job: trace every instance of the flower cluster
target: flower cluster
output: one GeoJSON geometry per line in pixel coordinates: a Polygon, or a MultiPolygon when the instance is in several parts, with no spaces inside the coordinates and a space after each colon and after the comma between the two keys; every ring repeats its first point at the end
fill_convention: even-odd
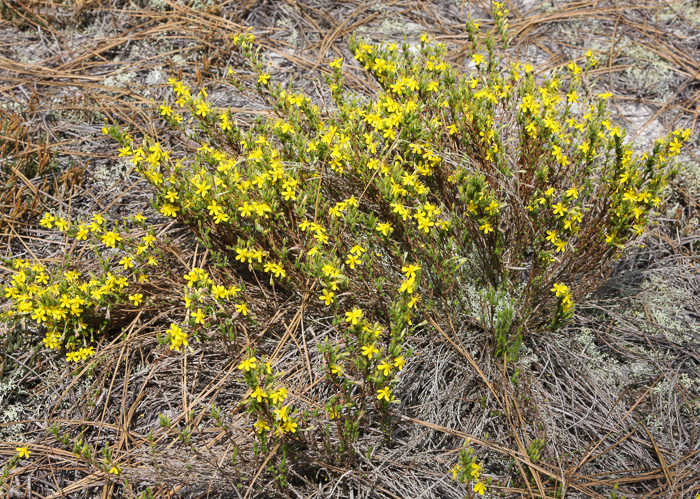
{"type": "Polygon", "coordinates": [[[295,410],[286,402],[288,398],[288,391],[278,379],[282,373],[273,374],[270,363],[264,359],[258,360],[256,356],[251,353],[249,357],[243,360],[237,368],[243,372],[244,379],[250,390],[250,394],[243,402],[246,406],[246,412],[257,421],[253,425],[263,445],[267,445],[270,437],[278,440],[293,437],[297,432],[299,420],[295,410]]]}
{"type": "Polygon", "coordinates": [[[568,320],[573,316],[574,308],[574,304],[571,297],[571,293],[569,287],[562,283],[555,283],[550,291],[554,293],[557,300],[557,307],[553,323],[555,328],[560,324],[568,320]]]}
{"type": "Polygon", "coordinates": [[[483,468],[483,464],[478,463],[473,449],[470,445],[470,439],[466,439],[464,446],[459,455],[458,462],[450,469],[453,479],[464,484],[471,484],[474,492],[480,495],[485,495],[486,487],[481,478],[481,473],[483,468]]]}
{"type": "Polygon", "coordinates": [[[15,323],[33,323],[44,335],[43,344],[48,349],[65,351],[67,362],[81,362],[93,356],[95,351],[91,343],[95,334],[109,326],[106,315],[111,308],[127,309],[148,300],[140,291],[149,281],[149,273],[158,264],[160,252],[156,247],[157,239],[152,230],[145,227],[145,216],[138,214],[110,227],[102,215],[96,214],[88,221],[72,221],[65,217],[51,213],[44,213],[39,223],[43,228],[61,231],[76,244],[92,249],[100,259],[101,267],[91,271],[81,270],[70,257],[52,268],[22,259],[14,259],[11,263],[13,272],[3,290],[4,296],[12,301],[12,306],[6,314],[6,320],[15,323]],[[127,222],[134,224],[134,234],[126,227],[127,222]]]}

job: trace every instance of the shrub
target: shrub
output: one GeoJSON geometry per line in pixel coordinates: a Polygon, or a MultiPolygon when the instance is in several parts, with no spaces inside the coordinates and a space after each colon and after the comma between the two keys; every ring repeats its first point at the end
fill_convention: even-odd
{"type": "MultiPolygon", "coordinates": [[[[44,333],[43,344],[47,349],[64,351],[67,362],[80,362],[95,355],[94,342],[107,330],[115,331],[127,325],[139,311],[152,305],[149,295],[158,295],[160,301],[165,301],[168,293],[162,290],[164,276],[160,266],[167,261],[161,247],[164,240],[157,237],[152,227],[146,227],[144,215],[137,214],[110,226],[103,216],[96,214],[88,221],[72,221],[62,216],[45,213],[40,222],[41,227],[62,232],[82,248],[80,254],[89,249],[96,257],[91,265],[86,264],[87,258],[73,258],[69,255],[62,261],[50,268],[40,263],[22,259],[9,261],[14,273],[4,288],[4,296],[12,300],[12,306],[3,320],[24,330],[38,329],[44,333]],[[157,276],[162,287],[154,287],[150,280],[153,275],[157,276]]],[[[175,265],[169,261],[165,268],[171,270],[175,265]]]]}
{"type": "MultiPolygon", "coordinates": [[[[353,37],[350,46],[356,58],[381,86],[376,98],[349,95],[343,90],[342,59],[332,62],[329,82],[334,108],[320,108],[302,93],[270,81],[250,33],[240,34],[234,41],[255,72],[256,89],[273,110],[274,118],[256,118],[251,127],[242,127],[230,111],[212,107],[203,88],[194,98],[189,87],[177,80],[170,81],[183,115],[165,102],[158,111],[170,125],[201,145],[195,154],[172,160],[168,151],[149,139],[139,148],[116,128],[110,129],[139,170],[154,185],[159,211],[190,226],[209,247],[228,256],[237,272],[269,273],[271,289],[312,297],[315,308],[334,310],[340,323],[352,316],[349,341],[360,370],[369,367],[358,350],[377,341],[385,347],[369,363],[398,358],[413,315],[449,318],[486,331],[497,354],[503,355],[524,336],[556,328],[573,315],[574,302],[602,284],[611,261],[629,244],[643,234],[670,178],[677,170],[671,165],[689,131],[677,131],[657,140],[652,150],[639,155],[624,141],[625,132],[611,122],[605,103],[610,94],[592,92],[586,71],[597,62],[589,50],[583,67],[576,62],[540,81],[530,66],[497,55],[491,35],[479,42],[477,23],[466,25],[472,45],[472,69],[465,73],[446,62],[447,46],[421,38],[420,45],[371,45],[353,37]]],[[[504,45],[507,38],[504,10],[495,10],[504,45]]]]}

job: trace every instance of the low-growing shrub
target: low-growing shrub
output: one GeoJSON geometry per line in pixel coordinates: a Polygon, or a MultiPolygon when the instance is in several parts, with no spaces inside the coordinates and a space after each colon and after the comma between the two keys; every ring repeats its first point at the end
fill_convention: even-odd
{"type": "MultiPolygon", "coordinates": [[[[464,72],[445,61],[447,47],[422,38],[419,45],[372,45],[353,38],[350,46],[356,58],[382,87],[375,98],[350,95],[343,90],[342,58],[331,63],[330,89],[334,106],[318,107],[306,95],[270,81],[250,34],[240,34],[234,40],[257,74],[257,90],[274,112],[274,118],[257,118],[251,127],[241,127],[232,112],[212,107],[203,88],[195,97],[182,81],[170,80],[178,109],[165,102],[158,111],[169,124],[202,146],[194,154],[173,160],[163,146],[149,139],[140,147],[116,127],[108,128],[140,171],[154,185],[158,210],[189,225],[209,247],[226,255],[238,271],[268,274],[271,289],[313,297],[316,307],[331,309],[357,333],[349,344],[358,349],[380,340],[385,347],[375,361],[390,353],[395,359],[415,314],[471,324],[482,331],[500,356],[522,337],[557,328],[572,315],[575,302],[603,283],[610,264],[630,242],[642,235],[670,177],[677,171],[671,164],[690,132],[680,130],[658,139],[650,152],[635,154],[622,129],[612,123],[605,104],[610,94],[592,92],[586,71],[597,63],[593,53],[540,80],[529,66],[496,54],[492,36],[480,43],[476,22],[466,27],[472,44],[471,70],[464,72]]],[[[508,37],[503,10],[495,9],[500,34],[508,37]]]]}

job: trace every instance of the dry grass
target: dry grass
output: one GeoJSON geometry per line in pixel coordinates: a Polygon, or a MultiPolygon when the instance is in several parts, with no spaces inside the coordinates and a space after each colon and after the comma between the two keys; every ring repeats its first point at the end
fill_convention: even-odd
{"type": "MultiPolygon", "coordinates": [[[[680,178],[653,235],[619,263],[605,289],[579,307],[572,326],[552,337],[531,340],[517,365],[499,365],[463,324],[441,329],[436,319],[410,341],[417,354],[407,365],[400,389],[404,395],[390,443],[378,427],[367,427],[356,445],[359,459],[350,465],[322,448],[299,449],[300,460],[290,462],[288,491],[277,489],[264,461],[251,456],[252,430],[237,404],[247,390],[236,368],[246,347],[253,346],[273,358],[294,398],[307,409],[322,408],[325,394],[317,388],[323,361],[315,346],[331,333],[330,319],[304,313],[308,296],[258,297],[258,326],[228,341],[216,338],[197,344],[188,356],[173,355],[157,342],[156,334],[177,310],[173,305],[129,318],[123,333],[102,338],[96,360],[76,370],[10,331],[0,339],[3,356],[0,360],[0,462],[10,458],[24,441],[33,455],[12,472],[3,492],[10,497],[134,497],[150,485],[157,497],[428,497],[457,498],[469,494],[447,475],[464,438],[470,436],[496,484],[489,490],[515,497],[556,497],[558,487],[563,497],[608,497],[615,483],[626,497],[694,497],[700,488],[700,316],[698,159],[691,147],[688,171],[680,178]],[[120,478],[105,473],[46,431],[54,421],[71,442],[81,439],[96,450],[108,446],[124,472],[120,478]],[[229,429],[216,428],[208,414],[213,403],[220,407],[229,429]],[[535,438],[547,440],[537,463],[527,454],[535,438]],[[178,440],[176,429],[193,431],[191,447],[178,440]],[[172,417],[171,430],[158,425],[161,413],[172,417]],[[238,464],[231,464],[231,449],[239,448],[238,464]]],[[[240,63],[231,52],[229,36],[250,25],[271,57],[278,77],[291,78],[321,100],[313,81],[326,71],[328,59],[349,54],[345,39],[356,30],[375,40],[417,35],[424,29],[454,47],[450,57],[463,62],[466,50],[463,22],[467,13],[486,19],[486,2],[392,0],[383,2],[243,1],[210,2],[0,0],[0,100],[2,104],[1,175],[13,189],[0,191],[0,247],[4,257],[54,262],[73,249],[36,225],[35,213],[49,208],[81,216],[99,211],[114,217],[143,209],[154,218],[145,181],[116,161],[116,146],[99,132],[105,120],[129,126],[136,134],[153,134],[151,103],[162,101],[171,72],[208,89],[216,102],[252,116],[262,110],[249,97],[218,83],[217,76],[240,63]],[[5,167],[11,158],[37,156],[31,176],[5,167]]],[[[696,124],[700,107],[699,6],[694,2],[510,2],[513,51],[538,62],[538,72],[561,66],[590,46],[601,55],[600,86],[612,88],[617,118],[639,142],[674,127],[690,126],[697,145],[696,124]]],[[[170,235],[172,274],[156,282],[165,298],[182,273],[195,265],[219,273],[182,227],[164,222],[158,229],[170,235]]],[[[346,78],[351,90],[370,93],[376,88],[361,69],[348,65],[346,78]]]]}

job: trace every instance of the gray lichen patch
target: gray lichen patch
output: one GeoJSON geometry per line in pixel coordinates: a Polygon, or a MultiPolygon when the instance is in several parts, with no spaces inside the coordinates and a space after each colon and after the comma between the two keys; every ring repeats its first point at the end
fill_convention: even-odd
{"type": "Polygon", "coordinates": [[[634,88],[639,95],[645,95],[657,100],[666,100],[672,93],[673,80],[676,72],[671,64],[647,46],[631,42],[621,50],[617,63],[630,66],[620,77],[630,88],[634,88]]]}

